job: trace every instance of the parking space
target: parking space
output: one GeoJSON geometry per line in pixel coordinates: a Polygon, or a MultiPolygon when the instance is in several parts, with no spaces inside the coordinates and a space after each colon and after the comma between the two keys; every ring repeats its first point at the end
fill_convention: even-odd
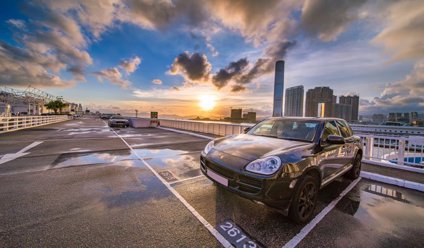
{"type": "MultiPolygon", "coordinates": [[[[102,120],[84,119],[40,127],[41,131],[31,129],[14,133],[15,139],[9,134],[0,140],[0,154],[15,153],[34,142],[43,141],[27,151],[25,155],[4,163],[0,167],[0,246],[106,246],[200,247],[219,247],[223,243],[216,239],[223,236],[227,241],[236,245],[252,241],[260,247],[281,247],[291,242],[307,225],[295,224],[280,214],[268,208],[237,196],[216,185],[201,175],[199,164],[199,154],[209,140],[193,136],[159,129],[108,128],[102,120]],[[224,230],[231,225],[242,232],[233,238],[224,230]],[[14,145],[14,149],[1,149],[9,141],[14,145]]],[[[424,232],[424,194],[419,192],[362,179],[326,215],[297,242],[299,247],[389,247],[393,246],[418,247],[422,240],[419,234],[424,232]]],[[[340,179],[325,187],[320,193],[316,215],[327,209],[353,181],[340,179]]]]}

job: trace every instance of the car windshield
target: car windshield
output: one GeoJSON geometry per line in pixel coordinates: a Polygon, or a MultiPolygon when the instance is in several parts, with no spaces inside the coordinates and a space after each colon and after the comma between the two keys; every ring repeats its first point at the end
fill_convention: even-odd
{"type": "Polygon", "coordinates": [[[113,116],[109,119],[122,119],[122,117],[120,116],[113,116]]]}
{"type": "Polygon", "coordinates": [[[303,141],[312,142],[315,136],[316,130],[319,123],[318,121],[305,120],[287,119],[270,119],[259,123],[251,129],[248,133],[252,135],[263,136],[277,138],[291,140],[303,141]]]}

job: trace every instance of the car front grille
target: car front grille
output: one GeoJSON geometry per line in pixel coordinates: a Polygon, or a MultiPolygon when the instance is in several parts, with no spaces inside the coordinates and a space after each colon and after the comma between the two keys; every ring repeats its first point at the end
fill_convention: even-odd
{"type": "Polygon", "coordinates": [[[263,185],[263,180],[250,177],[237,173],[208,161],[203,157],[201,157],[201,170],[206,173],[206,170],[209,169],[223,176],[229,180],[229,187],[245,193],[255,194],[259,193],[262,189],[263,185]]]}

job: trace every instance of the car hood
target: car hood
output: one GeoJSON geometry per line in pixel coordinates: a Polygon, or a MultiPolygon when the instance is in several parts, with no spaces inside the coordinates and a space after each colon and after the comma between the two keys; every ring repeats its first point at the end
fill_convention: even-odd
{"type": "Polygon", "coordinates": [[[259,136],[244,134],[239,135],[226,137],[215,141],[214,150],[215,150],[241,158],[248,161],[252,161],[261,157],[266,156],[275,155],[279,155],[293,149],[298,148],[305,148],[313,145],[307,142],[294,141],[268,137],[259,136]]]}

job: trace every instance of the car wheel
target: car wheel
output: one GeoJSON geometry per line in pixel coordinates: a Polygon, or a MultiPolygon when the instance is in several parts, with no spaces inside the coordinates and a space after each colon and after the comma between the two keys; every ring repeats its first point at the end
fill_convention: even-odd
{"type": "Polygon", "coordinates": [[[353,165],[351,169],[345,174],[346,177],[350,179],[355,179],[359,177],[360,176],[361,168],[361,162],[362,158],[361,154],[357,154],[354,159],[353,161],[353,165]]]}
{"type": "Polygon", "coordinates": [[[289,211],[289,216],[294,222],[299,223],[303,223],[308,221],[312,216],[314,212],[315,208],[317,204],[317,199],[319,187],[319,182],[314,176],[307,175],[301,179],[296,188],[289,211]]]}

